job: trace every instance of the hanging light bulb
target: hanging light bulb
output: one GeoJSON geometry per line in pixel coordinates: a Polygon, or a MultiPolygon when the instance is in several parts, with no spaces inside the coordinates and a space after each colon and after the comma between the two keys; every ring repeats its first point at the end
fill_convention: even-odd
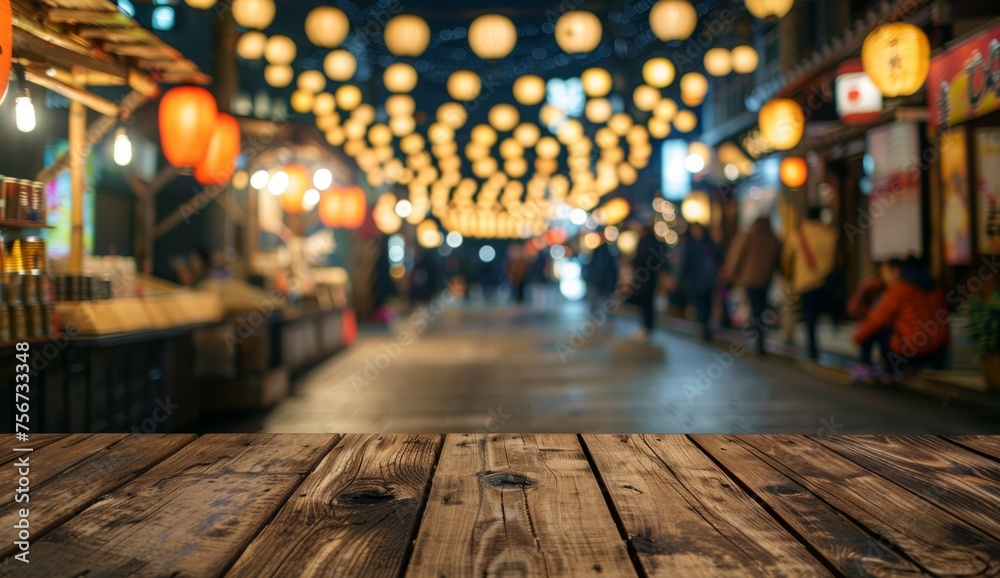
{"type": "Polygon", "coordinates": [[[36,126],[36,118],[34,106],[28,89],[26,86],[19,96],[15,100],[15,117],[17,129],[24,133],[32,132],[36,126]]]}
{"type": "Polygon", "coordinates": [[[129,165],[133,157],[133,151],[131,142],[124,127],[120,127],[116,130],[113,148],[113,158],[116,164],[123,167],[129,165]]]}

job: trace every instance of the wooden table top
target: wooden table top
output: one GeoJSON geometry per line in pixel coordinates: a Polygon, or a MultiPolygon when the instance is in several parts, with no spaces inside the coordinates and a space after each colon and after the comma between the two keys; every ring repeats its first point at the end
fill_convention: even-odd
{"type": "Polygon", "coordinates": [[[23,576],[446,576],[524,575],[573,576],[845,576],[914,574],[992,576],[1000,575],[1000,437],[868,436],[593,435],[467,434],[429,435],[292,434],[156,435],[35,435],[27,445],[5,436],[0,462],[0,489],[12,493],[19,479],[12,448],[30,446],[30,565],[17,561],[12,529],[23,506],[6,499],[0,511],[0,575],[23,576]]]}

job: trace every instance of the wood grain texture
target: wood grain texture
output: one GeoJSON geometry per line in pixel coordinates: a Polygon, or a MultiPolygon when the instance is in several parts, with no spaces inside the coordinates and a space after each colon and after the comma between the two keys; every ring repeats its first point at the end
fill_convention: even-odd
{"type": "Polygon", "coordinates": [[[227,575],[236,577],[293,576],[397,576],[401,574],[409,545],[414,535],[443,437],[436,435],[357,435],[345,436],[297,490],[269,525],[250,545],[227,575]]]}
{"type": "Polygon", "coordinates": [[[924,574],[919,568],[891,549],[888,544],[873,537],[861,527],[790,478],[757,457],[731,436],[706,435],[692,437],[698,444],[775,514],[829,564],[846,576],[891,576],[924,574]]]}
{"type": "Polygon", "coordinates": [[[1000,545],[988,535],[897,485],[807,438],[789,435],[768,436],[752,435],[733,438],[761,459],[863,526],[871,533],[900,550],[912,561],[929,572],[944,576],[986,576],[1000,574],[1000,545]]]}
{"type": "MultiPolygon", "coordinates": [[[[29,507],[32,539],[36,540],[81,511],[103,495],[115,489],[182,448],[196,437],[190,434],[162,435],[131,435],[89,456],[81,452],[83,459],[55,476],[45,480],[36,481],[33,472],[31,477],[32,481],[31,502],[27,506],[12,502],[4,503],[0,508],[0,527],[9,528],[19,519],[18,509],[29,507]]],[[[39,451],[33,453],[33,464],[44,465],[50,458],[50,452],[39,451]]],[[[11,543],[0,543],[0,559],[15,554],[15,546],[11,543]]],[[[5,476],[16,469],[10,467],[3,470],[5,476]]],[[[90,436],[89,441],[99,436],[90,436]]],[[[82,444],[75,444],[74,449],[82,444]]]]}
{"type": "Polygon", "coordinates": [[[828,576],[830,572],[725,474],[691,441],[681,435],[583,435],[584,440],[627,533],[628,540],[647,574],[653,576],[828,576]]]}
{"type": "Polygon", "coordinates": [[[137,575],[142,576],[207,576],[220,574],[232,563],[340,436],[290,434],[278,436],[244,436],[234,435],[202,436],[146,473],[100,500],[32,545],[30,566],[16,569],[19,576],[137,575]]]}
{"type": "MultiPolygon", "coordinates": [[[[33,487],[37,488],[64,471],[126,438],[129,434],[86,434],[71,436],[57,440],[34,451],[16,454],[15,458],[27,455],[30,463],[30,478],[33,487]]],[[[0,468],[0,488],[12,488],[16,485],[19,475],[15,466],[11,464],[0,468]]]]}
{"type": "Polygon", "coordinates": [[[542,576],[635,575],[635,571],[576,435],[482,434],[449,434],[446,438],[407,573],[410,577],[527,575],[542,576]]]}
{"type": "Polygon", "coordinates": [[[1000,467],[997,463],[935,437],[874,435],[870,436],[818,436],[812,439],[926,499],[989,534],[996,540],[1000,540],[1000,467]]]}
{"type": "Polygon", "coordinates": [[[974,435],[962,435],[960,436],[947,436],[948,439],[958,444],[1000,461],[1000,436],[974,435]]]}

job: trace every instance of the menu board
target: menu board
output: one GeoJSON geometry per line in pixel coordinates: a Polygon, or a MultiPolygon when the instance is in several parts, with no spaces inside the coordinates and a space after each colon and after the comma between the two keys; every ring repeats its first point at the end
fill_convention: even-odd
{"type": "Polygon", "coordinates": [[[965,265],[971,261],[971,239],[970,192],[968,168],[968,155],[966,143],[966,130],[960,127],[944,131],[940,135],[940,149],[941,167],[943,260],[946,265],[965,265]]]}
{"type": "Polygon", "coordinates": [[[977,130],[975,134],[977,178],[976,183],[979,249],[982,254],[1000,254],[1000,128],[983,128],[977,130]]]}
{"type": "Polygon", "coordinates": [[[921,195],[921,176],[919,160],[919,132],[915,123],[895,123],[872,129],[867,133],[867,148],[874,161],[874,169],[871,176],[873,188],[869,198],[867,213],[859,216],[859,228],[870,230],[870,255],[873,260],[880,261],[894,258],[921,257],[923,253],[923,243],[921,195]]]}

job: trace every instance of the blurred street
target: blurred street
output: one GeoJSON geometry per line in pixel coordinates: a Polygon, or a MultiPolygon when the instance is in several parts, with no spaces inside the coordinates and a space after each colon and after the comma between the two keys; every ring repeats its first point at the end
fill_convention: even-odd
{"type": "Polygon", "coordinates": [[[363,332],[357,345],[324,362],[297,381],[294,394],[265,415],[237,427],[268,432],[535,432],[790,433],[819,434],[1000,432],[1000,411],[953,404],[899,388],[859,387],[810,374],[801,366],[778,356],[758,358],[752,351],[734,356],[718,342],[711,344],[660,329],[649,346],[630,340],[639,325],[635,319],[621,315],[593,331],[583,304],[565,304],[542,310],[521,310],[506,306],[453,304],[396,322],[393,332],[363,332]]]}

